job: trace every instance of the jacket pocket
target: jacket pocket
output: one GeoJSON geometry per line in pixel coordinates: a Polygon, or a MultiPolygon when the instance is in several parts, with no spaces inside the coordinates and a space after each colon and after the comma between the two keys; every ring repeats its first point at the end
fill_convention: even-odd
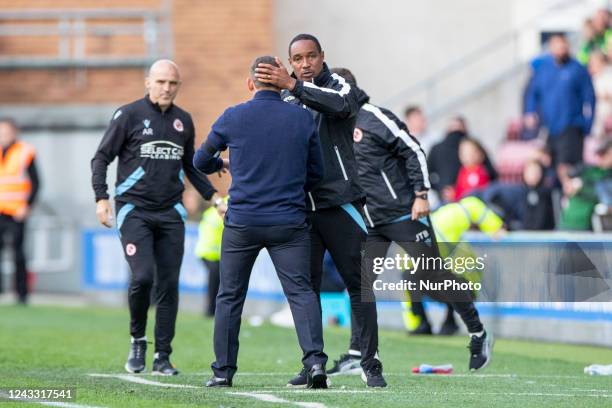
{"type": "Polygon", "coordinates": [[[344,179],[344,180],[348,181],[348,177],[340,154],[339,149],[338,147],[334,145],[334,149],[340,166],[344,179]]]}
{"type": "Polygon", "coordinates": [[[393,199],[397,199],[398,198],[396,193],[391,184],[386,174],[383,170],[381,170],[381,174],[387,187],[393,198],[393,199]]]}

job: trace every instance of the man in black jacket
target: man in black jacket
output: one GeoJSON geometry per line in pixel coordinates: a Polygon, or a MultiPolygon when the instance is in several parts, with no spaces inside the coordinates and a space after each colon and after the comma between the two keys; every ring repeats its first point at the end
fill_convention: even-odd
{"type": "Polygon", "coordinates": [[[155,334],[155,353],[152,373],[160,375],[175,375],[179,373],[169,361],[178,307],[178,282],[184,247],[185,221],[187,213],[181,202],[185,174],[204,199],[213,198],[216,206],[224,205],[221,197],[214,196],[215,190],[205,176],[193,167],[195,129],[190,114],[173,104],[180,87],[179,69],[173,61],[159,60],[151,66],[145,83],[148,93],[145,97],[116,110],[92,161],[92,183],[97,204],[96,212],[99,222],[106,227],[112,227],[113,216],[106,179],[108,165],[119,155],[115,196],[117,215],[117,224],[126,258],[131,270],[128,296],[131,321],[130,327],[131,347],[125,369],[132,374],[144,371],[147,342],[145,332],[151,291],[155,276],[157,307],[155,334]]]}
{"type": "MultiPolygon", "coordinates": [[[[325,250],[329,251],[348,289],[352,308],[359,323],[361,344],[359,350],[363,372],[362,377],[369,387],[385,387],[386,383],[382,373],[382,365],[377,355],[378,341],[377,313],[375,303],[361,301],[361,246],[367,235],[367,229],[363,217],[363,206],[365,195],[359,183],[357,167],[352,146],[352,135],[359,104],[356,88],[347,83],[341,76],[331,73],[324,61],[324,53],[318,40],[312,35],[300,34],[291,41],[289,47],[289,61],[294,71],[292,77],[277,58],[278,67],[268,64],[260,64],[256,76],[261,82],[273,85],[285,90],[282,96],[285,102],[302,106],[311,112],[316,122],[321,142],[326,177],[308,194],[309,219],[312,226],[311,235],[311,277],[314,290],[319,295],[322,275],[322,267],[325,250]]],[[[306,382],[306,369],[290,381],[288,386],[304,386],[306,382]]],[[[369,297],[373,295],[371,287],[370,292],[363,294],[369,297]]]]}
{"type": "MultiPolygon", "coordinates": [[[[368,234],[365,263],[374,258],[384,258],[391,243],[395,242],[413,257],[419,252],[431,257],[440,257],[433,230],[427,217],[429,210],[427,195],[430,184],[425,154],[414,137],[410,135],[404,123],[388,110],[369,103],[369,98],[361,89],[355,88],[361,95],[359,99],[364,102],[358,115],[354,132],[354,146],[361,183],[367,194],[366,216],[368,223],[368,234]]],[[[472,300],[472,295],[468,290],[456,292],[438,290],[424,292],[434,299],[452,304],[462,318],[470,333],[470,370],[477,370],[487,365],[490,360],[491,338],[485,331],[472,300]]],[[[447,269],[421,268],[412,277],[415,281],[424,280],[440,282],[451,280],[462,282],[447,269]]],[[[359,322],[354,322],[349,353],[342,358],[330,372],[340,372],[352,363],[350,350],[356,348],[360,343],[358,327],[359,322]]],[[[356,80],[348,69],[335,68],[332,72],[337,72],[356,88],[356,80]]],[[[369,284],[369,278],[363,281],[369,284]]]]}

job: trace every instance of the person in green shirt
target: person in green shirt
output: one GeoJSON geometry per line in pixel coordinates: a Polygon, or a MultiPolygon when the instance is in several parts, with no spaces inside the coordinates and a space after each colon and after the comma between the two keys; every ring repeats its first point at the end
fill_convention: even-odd
{"type": "Polygon", "coordinates": [[[560,229],[567,230],[592,230],[592,224],[591,222],[594,209],[597,204],[602,201],[607,202],[610,194],[609,189],[610,183],[612,179],[612,139],[606,139],[601,143],[596,152],[600,163],[596,166],[586,166],[578,170],[564,188],[564,192],[569,198],[567,205],[562,213],[560,224],[560,229]]]}

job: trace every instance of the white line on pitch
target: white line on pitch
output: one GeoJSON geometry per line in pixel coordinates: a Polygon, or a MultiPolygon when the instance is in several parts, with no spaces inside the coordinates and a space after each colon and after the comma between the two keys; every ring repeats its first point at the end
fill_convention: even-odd
{"type": "Polygon", "coordinates": [[[203,387],[184,384],[168,383],[159,382],[146,379],[140,376],[125,374],[89,374],[89,376],[95,377],[110,378],[114,378],[130,382],[147,385],[163,387],[170,388],[182,388],[199,389],[203,387]]]}
{"type": "Polygon", "coordinates": [[[5,399],[10,401],[14,401],[30,403],[34,403],[42,405],[66,408],[101,408],[95,406],[85,405],[73,403],[58,401],[36,400],[20,398],[11,398],[8,394],[4,393],[0,393],[0,399],[5,399]]]}
{"type": "Polygon", "coordinates": [[[262,401],[272,403],[285,403],[295,405],[306,408],[326,408],[325,404],[314,402],[298,402],[286,400],[275,396],[271,394],[255,392],[228,392],[227,394],[231,395],[242,396],[253,398],[262,401]]]}
{"type": "MultiPolygon", "coordinates": [[[[166,383],[148,380],[140,376],[124,374],[89,374],[91,377],[114,378],[135,383],[160,387],[173,388],[178,388],[201,389],[204,387],[184,384],[166,383]]],[[[296,402],[282,399],[270,394],[242,392],[229,392],[226,394],[235,395],[239,395],[249,397],[268,402],[283,403],[287,403],[299,406],[305,408],[326,408],[325,404],[313,402],[296,402]]]]}

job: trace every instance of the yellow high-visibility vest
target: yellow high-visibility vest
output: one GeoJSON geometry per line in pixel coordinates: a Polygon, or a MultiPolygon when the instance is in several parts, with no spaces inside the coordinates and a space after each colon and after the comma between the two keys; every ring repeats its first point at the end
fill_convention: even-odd
{"type": "Polygon", "coordinates": [[[200,258],[210,261],[219,261],[221,253],[221,245],[223,229],[223,220],[219,215],[216,208],[211,207],[203,212],[198,231],[198,239],[195,250],[195,255],[200,258]]]}
{"type": "Polygon", "coordinates": [[[20,210],[27,207],[32,187],[27,170],[35,155],[35,150],[32,146],[20,141],[16,141],[4,154],[0,148],[0,213],[13,216],[20,210]]]}

